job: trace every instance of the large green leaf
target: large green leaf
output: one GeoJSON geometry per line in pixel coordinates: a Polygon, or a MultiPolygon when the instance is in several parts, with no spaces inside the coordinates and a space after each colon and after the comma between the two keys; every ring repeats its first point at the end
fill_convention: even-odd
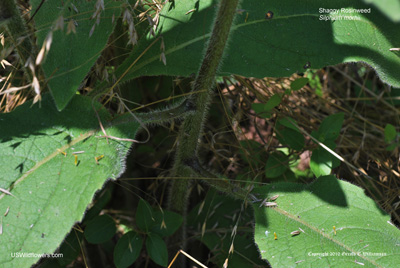
{"type": "Polygon", "coordinates": [[[277,183],[255,189],[254,194],[260,194],[260,198],[271,197],[278,194],[277,207],[264,207],[257,203],[253,205],[256,223],[255,228],[255,240],[263,258],[268,260],[273,267],[294,267],[298,264],[307,267],[366,267],[397,267],[400,262],[400,231],[390,223],[390,216],[380,209],[373,200],[366,196],[361,188],[344,181],[338,180],[333,176],[321,177],[312,184],[306,185],[291,183],[277,183]],[[292,235],[296,230],[299,235],[292,235]],[[275,241],[274,234],[278,237],[275,241]]]}
{"type": "MultiPolygon", "coordinates": [[[[35,23],[37,30],[37,42],[39,47],[41,47],[49,31],[55,28],[56,22],[62,15],[64,19],[64,31],[56,30],[53,34],[53,41],[49,52],[44,62],[42,67],[47,79],[47,84],[51,91],[58,109],[63,110],[75,94],[78,88],[104,48],[114,25],[113,18],[119,15],[120,11],[119,7],[120,3],[110,0],[104,0],[105,10],[101,12],[99,24],[96,24],[96,18],[92,19],[91,18],[95,11],[95,7],[96,1],[46,1],[41,7],[35,17],[35,23]],[[75,26],[76,33],[71,32],[67,34],[68,23],[75,26]],[[94,26],[94,31],[90,32],[94,26]]],[[[42,1],[40,0],[32,0],[32,9],[36,10],[42,1]]]]}
{"type": "MultiPolygon", "coordinates": [[[[367,63],[375,69],[383,81],[400,88],[400,57],[388,49],[398,47],[400,40],[400,22],[394,22],[373,5],[358,0],[304,1],[287,0],[279,1],[258,1],[244,0],[232,30],[227,51],[226,50],[223,63],[219,71],[220,75],[236,74],[255,77],[283,77],[308,68],[320,68],[324,66],[347,62],[362,61],[367,63]],[[331,9],[371,9],[369,13],[348,13],[344,11],[337,14],[341,19],[324,21],[328,17],[320,17],[334,14],[321,13],[320,8],[331,9]],[[271,19],[266,19],[266,14],[273,15],[271,19]],[[344,16],[353,16],[353,19],[344,19],[344,16]]],[[[217,0],[188,0],[186,1],[172,1],[163,8],[156,38],[148,36],[141,39],[139,45],[119,68],[116,73],[118,77],[131,67],[124,80],[144,75],[158,75],[162,74],[188,76],[198,70],[204,51],[205,42],[210,37],[211,25],[214,19],[217,0]],[[147,47],[159,36],[162,36],[138,61],[135,65],[131,65],[147,47]],[[165,45],[166,67],[160,59],[161,51],[161,39],[165,45]],[[192,8],[196,11],[187,14],[192,8]]],[[[392,11],[400,14],[400,8],[396,0],[387,0],[387,5],[393,7],[392,11]]]]}
{"type": "MultiPolygon", "coordinates": [[[[76,96],[62,113],[57,111],[49,94],[43,96],[41,107],[27,103],[8,114],[0,114],[0,188],[10,191],[12,195],[0,194],[0,212],[2,216],[9,207],[8,215],[2,218],[2,235],[0,235],[0,267],[28,267],[39,260],[39,254],[32,258],[16,257],[16,254],[31,253],[37,254],[52,253],[60,244],[75,222],[80,221],[95,192],[99,190],[107,179],[115,179],[123,172],[126,154],[132,142],[109,139],[99,138],[103,133],[98,130],[99,124],[92,106],[92,100],[86,97],[76,96]],[[78,155],[77,164],[72,152],[84,151],[78,155]],[[104,155],[96,164],[95,158],[104,155]]],[[[97,103],[94,103],[108,135],[121,138],[134,138],[139,127],[136,122],[122,124],[110,123],[112,119],[108,112],[97,103]]]]}

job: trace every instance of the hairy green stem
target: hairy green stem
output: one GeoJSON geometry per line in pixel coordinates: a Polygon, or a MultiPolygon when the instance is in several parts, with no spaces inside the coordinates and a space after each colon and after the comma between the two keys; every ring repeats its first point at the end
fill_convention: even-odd
{"type": "MultiPolygon", "coordinates": [[[[195,108],[195,112],[185,118],[180,130],[175,160],[172,172],[172,176],[184,178],[183,180],[173,180],[170,190],[169,201],[169,209],[179,213],[185,215],[187,211],[187,203],[190,185],[191,181],[190,178],[196,176],[192,169],[188,164],[190,160],[197,156],[199,141],[201,138],[204,124],[207,116],[207,112],[210,102],[216,73],[222,58],[223,53],[226,45],[233,20],[235,15],[239,0],[221,0],[219,6],[212,32],[204,57],[193,87],[193,94],[189,99],[193,104],[195,108]]],[[[185,236],[184,226],[175,236],[171,238],[172,242],[183,243],[185,236]]]]}
{"type": "Polygon", "coordinates": [[[145,125],[160,125],[172,122],[178,120],[183,120],[187,116],[194,113],[194,108],[191,104],[189,100],[185,100],[179,104],[168,107],[164,109],[143,113],[134,113],[132,117],[132,113],[126,113],[117,118],[114,119],[112,123],[113,126],[121,124],[125,124],[129,122],[139,121],[145,125]]]}

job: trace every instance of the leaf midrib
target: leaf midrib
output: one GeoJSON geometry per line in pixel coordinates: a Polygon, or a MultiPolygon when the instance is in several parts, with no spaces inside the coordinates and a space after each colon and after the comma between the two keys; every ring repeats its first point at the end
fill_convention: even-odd
{"type": "MultiPolygon", "coordinates": [[[[35,166],[25,173],[18,179],[12,184],[12,188],[14,188],[20,183],[24,181],[29,175],[48,162],[61,153],[59,152],[65,151],[70,148],[74,145],[91,136],[98,132],[97,128],[96,130],[91,130],[86,133],[81,135],[77,138],[73,140],[69,143],[68,144],[56,149],[56,150],[35,164],[35,166]]],[[[0,200],[7,194],[5,194],[4,193],[0,195],[0,200]]]]}
{"type": "MultiPolygon", "coordinates": [[[[306,222],[297,217],[297,216],[277,207],[273,208],[265,208],[267,209],[271,209],[273,210],[282,216],[287,217],[307,227],[312,230],[316,233],[333,242],[339,246],[353,253],[357,253],[356,251],[347,246],[341,242],[337,240],[332,237],[328,236],[328,234],[320,230],[306,222]]],[[[364,260],[369,262],[377,267],[382,267],[373,260],[368,258],[362,254],[357,255],[357,256],[364,260]]]]}

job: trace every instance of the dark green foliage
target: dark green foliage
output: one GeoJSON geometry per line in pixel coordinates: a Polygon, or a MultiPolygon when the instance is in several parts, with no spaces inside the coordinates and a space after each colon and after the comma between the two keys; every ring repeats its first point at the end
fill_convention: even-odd
{"type": "MultiPolygon", "coordinates": [[[[398,52],[391,47],[399,43],[398,24],[399,5],[389,10],[378,3],[371,5],[361,0],[322,2],[327,8],[373,8],[371,13],[359,14],[359,20],[320,21],[320,2],[301,3],[291,0],[264,2],[243,0],[239,9],[237,0],[169,1],[161,12],[155,3],[133,6],[127,2],[104,0],[104,9],[99,1],[49,1],[31,0],[32,10],[39,10],[30,26],[21,28],[22,19],[13,1],[5,0],[0,7],[12,3],[13,13],[0,10],[0,27],[7,25],[6,33],[12,37],[16,52],[23,63],[31,56],[27,80],[40,79],[39,89],[33,83],[35,98],[10,113],[0,114],[0,210],[2,214],[0,242],[0,267],[29,267],[41,258],[15,258],[10,252],[50,253],[58,248],[64,258],[42,260],[38,265],[42,267],[76,266],[79,260],[92,257],[93,264],[100,263],[105,259],[117,267],[167,265],[176,251],[194,238],[209,248],[201,262],[213,265],[246,268],[268,266],[261,256],[277,267],[304,265],[335,266],[358,265],[390,267],[398,263],[399,230],[388,224],[390,219],[360,188],[329,175],[340,163],[334,151],[343,132],[344,112],[326,116],[315,128],[311,135],[297,125],[297,118],[286,110],[294,95],[311,88],[315,96],[323,97],[321,78],[311,69],[344,62],[362,61],[371,65],[385,82],[395,86],[400,85],[398,52]],[[261,104],[252,102],[252,91],[246,108],[253,110],[259,120],[267,120],[269,129],[256,129],[259,140],[239,140],[234,129],[225,132],[220,110],[214,108],[210,117],[208,111],[212,101],[216,75],[270,76],[283,77],[306,70],[307,74],[288,84],[281,83],[279,90],[269,89],[261,104]],[[144,135],[149,135],[151,143],[134,147],[131,152],[139,158],[154,157],[159,161],[148,164],[156,170],[150,176],[157,179],[151,186],[138,180],[144,167],[126,159],[133,144],[148,141],[144,135]],[[124,173],[127,165],[130,172],[126,177],[132,184],[123,185],[134,200],[124,200],[125,196],[117,196],[111,187],[102,188],[107,180],[114,183],[124,173]],[[230,179],[210,171],[207,165],[215,162],[219,165],[232,164],[230,179]],[[316,248],[329,252],[344,252],[354,255],[337,258],[339,256],[310,257],[316,248]],[[236,139],[228,144],[216,144],[214,134],[227,133],[236,139]],[[297,166],[304,152],[312,153],[308,169],[300,171],[297,166]],[[376,252],[384,250],[387,256],[358,256],[359,252],[376,252]],[[198,204],[186,215],[195,189],[198,204]],[[214,188],[237,199],[210,190],[205,196],[202,190],[207,187],[214,188]],[[137,33],[138,45],[125,45],[137,33]],[[152,129],[156,124],[164,127],[154,137],[152,129]],[[318,178],[311,184],[300,184],[311,179],[311,172],[318,178]],[[160,19],[157,28],[147,14],[160,19]],[[206,121],[219,117],[218,121],[206,128],[206,121]],[[210,135],[212,145],[203,146],[210,135]],[[203,159],[204,149],[213,151],[203,159]],[[130,206],[119,208],[117,200],[130,206]],[[174,161],[167,151],[176,151],[174,161]],[[30,41],[31,36],[35,37],[37,48],[30,41]],[[100,251],[103,258],[93,258],[100,251]],[[202,179],[207,186],[196,183],[202,179]],[[169,77],[144,77],[149,75],[169,77]]],[[[399,147],[397,127],[388,123],[383,132],[388,151],[399,147]]],[[[233,109],[226,112],[240,130],[241,126],[233,109]]],[[[355,94],[364,97],[364,87],[354,87],[355,94]]],[[[236,76],[234,84],[246,85],[236,76]]],[[[17,95],[1,92],[9,99],[17,95]]],[[[366,105],[373,105],[373,101],[360,101],[366,105]]],[[[27,68],[14,63],[13,68],[27,68]]],[[[384,97],[396,96],[386,91],[384,97]]],[[[372,91],[378,95],[380,87],[372,91]]]]}
{"type": "Polygon", "coordinates": [[[118,241],[115,247],[114,252],[114,264],[119,268],[123,268],[128,267],[134,263],[138,257],[140,253],[142,248],[143,240],[138,234],[133,231],[130,231],[122,236],[118,241]]]}
{"type": "Polygon", "coordinates": [[[102,216],[98,216],[89,222],[86,227],[85,230],[84,234],[86,239],[89,243],[98,244],[103,243],[107,241],[112,238],[115,234],[116,230],[115,222],[114,221],[110,216],[106,215],[100,215],[102,216]]]}

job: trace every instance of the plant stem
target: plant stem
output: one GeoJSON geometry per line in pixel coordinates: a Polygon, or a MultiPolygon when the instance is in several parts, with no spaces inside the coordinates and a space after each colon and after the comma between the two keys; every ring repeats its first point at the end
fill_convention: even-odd
{"type": "MultiPolygon", "coordinates": [[[[172,172],[172,176],[184,178],[183,180],[173,180],[170,190],[169,201],[169,209],[185,216],[187,208],[187,201],[191,182],[190,178],[196,176],[192,169],[187,163],[197,156],[199,141],[201,138],[204,124],[206,120],[208,108],[210,104],[213,86],[217,69],[221,61],[235,14],[239,0],[221,0],[219,6],[212,32],[202,63],[196,78],[192,91],[200,93],[191,95],[189,99],[195,107],[194,113],[185,118],[178,137],[178,145],[172,172]]],[[[185,232],[184,228],[172,240],[183,243],[185,236],[185,232]]]]}
{"type": "Polygon", "coordinates": [[[113,126],[124,124],[131,122],[139,122],[139,121],[145,125],[161,125],[175,121],[182,120],[187,116],[194,112],[194,106],[193,108],[187,99],[179,104],[170,107],[164,108],[166,109],[142,113],[135,113],[129,112],[119,117],[114,119],[112,123],[113,126]]]}

